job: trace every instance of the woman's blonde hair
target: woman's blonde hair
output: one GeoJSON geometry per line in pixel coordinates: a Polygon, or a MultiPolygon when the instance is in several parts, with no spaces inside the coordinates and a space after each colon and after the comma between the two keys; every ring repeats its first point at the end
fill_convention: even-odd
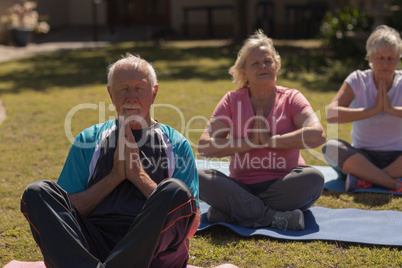
{"type": "Polygon", "coordinates": [[[369,59],[373,54],[377,52],[380,47],[387,46],[393,47],[400,58],[402,57],[402,41],[399,33],[395,29],[390,27],[386,25],[381,25],[376,27],[369,37],[366,43],[366,49],[367,53],[366,55],[366,59],[369,59]]]}
{"type": "Polygon", "coordinates": [[[276,71],[280,70],[281,64],[281,60],[280,56],[274,47],[272,39],[266,36],[260,28],[252,35],[247,39],[245,41],[241,49],[239,50],[235,64],[229,69],[229,73],[232,77],[232,82],[241,87],[248,87],[248,82],[244,74],[246,59],[250,52],[254,49],[263,46],[268,48],[273,57],[274,61],[276,65],[276,71]]]}

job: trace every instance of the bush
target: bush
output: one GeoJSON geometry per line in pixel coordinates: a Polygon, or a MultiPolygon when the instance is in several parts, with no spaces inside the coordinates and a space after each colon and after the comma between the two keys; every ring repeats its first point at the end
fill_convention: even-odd
{"type": "Polygon", "coordinates": [[[365,12],[347,6],[334,12],[327,12],[325,15],[320,28],[320,36],[324,41],[328,48],[334,51],[337,57],[342,57],[342,58],[356,55],[356,53],[360,54],[361,52],[351,40],[347,38],[346,33],[349,31],[359,32],[364,31],[362,32],[370,31],[373,22],[371,18],[369,18],[365,12]]]}

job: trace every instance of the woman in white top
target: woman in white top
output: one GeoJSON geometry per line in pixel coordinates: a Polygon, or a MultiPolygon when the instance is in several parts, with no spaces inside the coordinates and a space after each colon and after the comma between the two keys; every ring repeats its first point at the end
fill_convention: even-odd
{"type": "Polygon", "coordinates": [[[361,188],[367,188],[375,186],[379,186],[394,190],[401,191],[402,163],[402,70],[395,70],[402,55],[402,42],[399,33],[394,29],[385,25],[380,25],[371,34],[366,43],[367,59],[371,68],[363,71],[357,69],[347,77],[329,106],[327,117],[328,123],[344,123],[353,122],[352,139],[352,145],[342,140],[329,140],[323,147],[323,152],[328,163],[346,175],[346,190],[351,191],[361,188]]]}

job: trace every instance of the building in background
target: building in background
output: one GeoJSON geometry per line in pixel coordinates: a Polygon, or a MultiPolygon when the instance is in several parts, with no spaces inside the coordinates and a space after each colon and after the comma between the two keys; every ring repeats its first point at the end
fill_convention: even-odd
{"type": "MultiPolygon", "coordinates": [[[[101,0],[35,0],[38,4],[38,12],[42,15],[47,15],[52,31],[69,27],[73,29],[88,28],[88,36],[95,40],[101,38],[100,31],[107,31],[109,35],[119,34],[124,29],[134,28],[143,29],[143,39],[160,38],[201,39],[214,38],[237,38],[242,39],[256,29],[261,27],[270,37],[295,39],[300,38],[312,38],[317,34],[321,20],[326,11],[346,5],[360,7],[379,0],[368,1],[358,0],[340,0],[336,1],[326,0],[191,0],[101,0]]],[[[0,0],[0,17],[7,8],[21,1],[17,0],[0,0]]],[[[6,44],[9,40],[9,32],[4,25],[0,25],[0,43],[6,44]]]]}

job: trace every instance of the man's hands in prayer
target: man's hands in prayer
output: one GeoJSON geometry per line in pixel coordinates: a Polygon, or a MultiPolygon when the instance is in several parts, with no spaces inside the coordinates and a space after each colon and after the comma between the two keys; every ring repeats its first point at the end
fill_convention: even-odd
{"type": "Polygon", "coordinates": [[[137,145],[134,137],[130,128],[128,124],[124,125],[126,126],[122,126],[119,132],[119,136],[116,150],[114,156],[114,163],[112,171],[120,181],[124,181],[126,179],[133,183],[144,195],[145,197],[149,197],[149,196],[157,186],[155,182],[150,178],[143,168],[141,164],[140,156],[140,152],[137,145]]]}

